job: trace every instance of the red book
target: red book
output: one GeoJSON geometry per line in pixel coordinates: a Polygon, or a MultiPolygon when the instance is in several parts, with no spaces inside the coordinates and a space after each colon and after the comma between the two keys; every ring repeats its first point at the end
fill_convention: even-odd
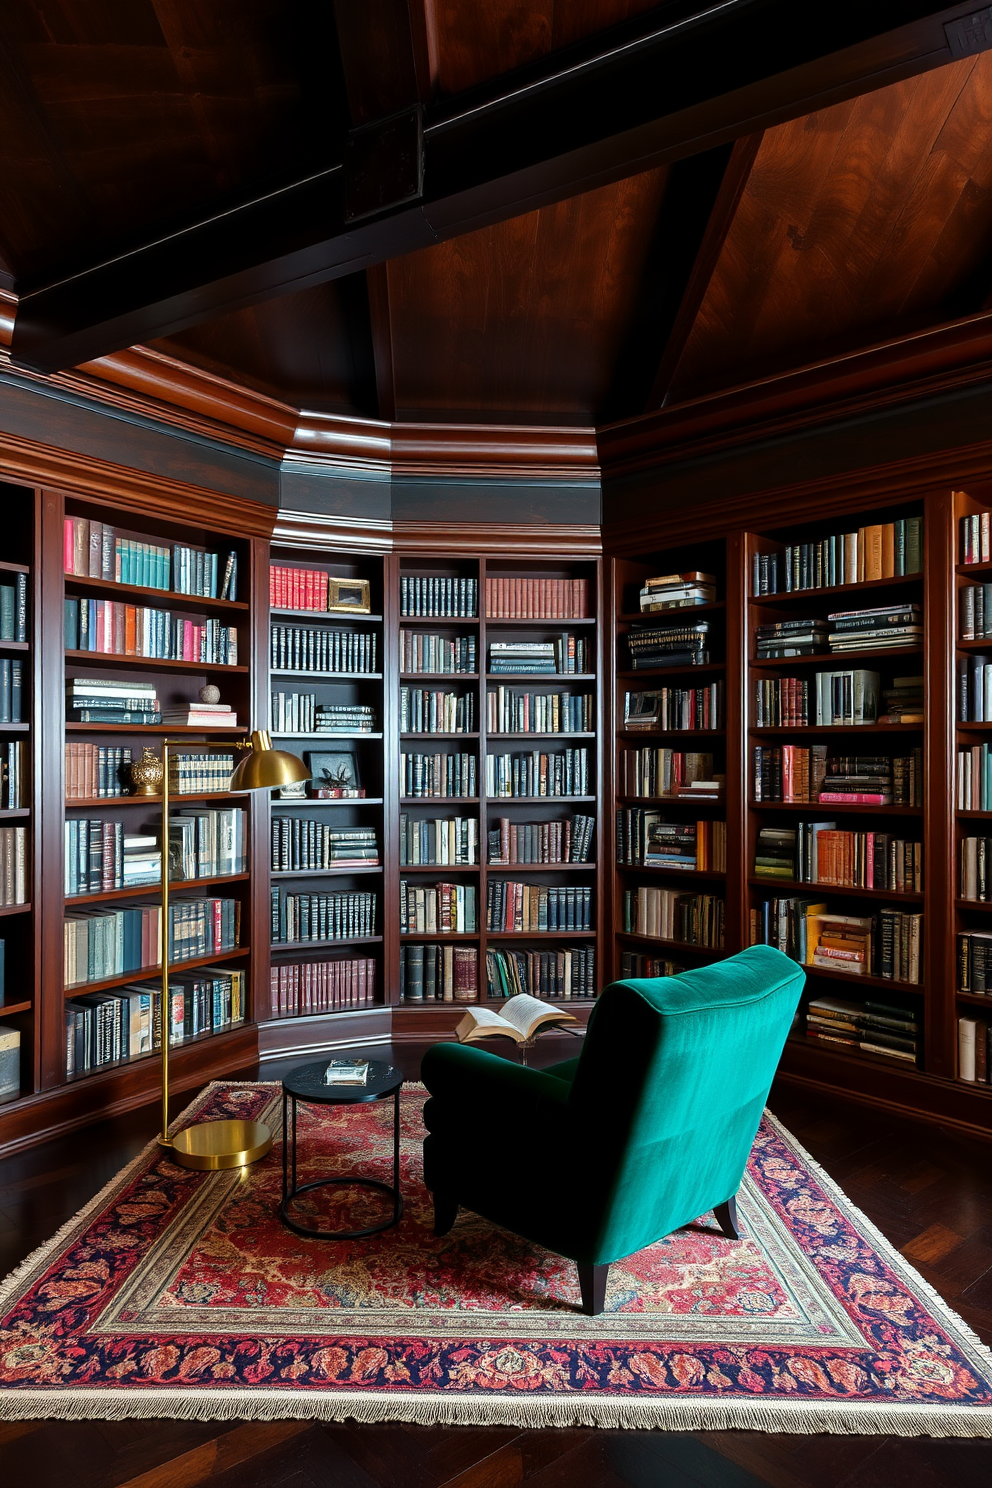
{"type": "Polygon", "coordinates": [[[73,521],[72,517],[64,517],[64,552],[63,556],[64,566],[64,572],[71,574],[73,569],[75,541],[74,536],[73,521]]]}

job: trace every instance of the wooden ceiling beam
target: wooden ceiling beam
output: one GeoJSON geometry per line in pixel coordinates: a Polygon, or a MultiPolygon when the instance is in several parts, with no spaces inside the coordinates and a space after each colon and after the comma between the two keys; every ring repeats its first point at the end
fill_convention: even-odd
{"type": "Polygon", "coordinates": [[[730,150],[681,300],[673,321],[646,401],[640,411],[650,411],[664,406],[673,383],[684,351],[718,261],[759,150],[764,132],[759,132],[739,139],[730,150]]]}
{"type": "MultiPolygon", "coordinates": [[[[358,220],[347,220],[344,157],[308,178],[223,210],[48,284],[21,286],[13,349],[15,363],[43,372],[65,368],[263,300],[320,283],[630,175],[729,143],[738,137],[948,62],[953,50],[944,23],[969,17],[965,5],[942,9],[930,0],[860,0],[821,9],[815,26],[797,25],[793,0],[712,0],[707,10],[688,13],[690,0],[673,2],[429,111],[424,126],[424,172],[421,192],[358,220]]],[[[975,27],[975,48],[986,45],[975,27]]]]}
{"type": "Polygon", "coordinates": [[[383,262],[366,270],[366,275],[379,419],[391,422],[396,419],[396,403],[391,322],[388,291],[387,266],[383,262]]]}

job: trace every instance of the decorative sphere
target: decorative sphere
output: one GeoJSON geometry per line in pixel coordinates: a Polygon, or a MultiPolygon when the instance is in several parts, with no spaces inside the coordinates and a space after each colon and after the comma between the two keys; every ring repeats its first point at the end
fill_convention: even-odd
{"type": "Polygon", "coordinates": [[[199,701],[205,704],[217,704],[220,700],[220,690],[215,684],[205,684],[199,691],[199,701]]]}

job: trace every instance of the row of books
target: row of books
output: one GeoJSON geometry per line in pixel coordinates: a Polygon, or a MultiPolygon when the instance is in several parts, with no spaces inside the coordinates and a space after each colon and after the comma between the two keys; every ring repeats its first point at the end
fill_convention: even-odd
{"type": "Polygon", "coordinates": [[[760,828],[757,838],[754,873],[757,878],[772,878],[840,887],[857,887],[896,893],[921,893],[923,877],[923,843],[893,837],[890,833],[839,831],[833,822],[800,822],[797,828],[760,828]]]}
{"type": "Polygon", "coordinates": [[[400,787],[402,796],[410,798],[475,798],[478,793],[477,760],[474,754],[461,753],[433,754],[400,752],[400,787]]]}
{"type": "Polygon", "coordinates": [[[5,907],[27,903],[29,899],[28,882],[28,828],[22,825],[0,827],[0,906],[5,907]]]}
{"type": "Polygon", "coordinates": [[[247,811],[239,807],[205,810],[191,808],[171,815],[169,827],[169,880],[176,881],[239,874],[247,870],[247,811]]]}
{"type": "MultiPolygon", "coordinates": [[[[64,980],[66,988],[152,968],[160,964],[162,937],[162,904],[149,901],[132,903],[125,907],[76,911],[64,920],[64,980]]],[[[168,951],[169,964],[233,950],[239,943],[241,905],[238,900],[212,897],[170,900],[168,951]]]]}
{"type": "Polygon", "coordinates": [[[281,609],[335,614],[343,609],[360,614],[368,614],[368,585],[360,580],[348,580],[329,575],[325,570],[271,564],[269,579],[270,606],[274,609],[281,609]],[[342,603],[342,588],[347,592],[347,599],[342,603]]]}
{"type": "Polygon", "coordinates": [[[964,1016],[958,1019],[958,1075],[961,1080],[970,1083],[992,1084],[992,1024],[982,1018],[964,1016]]]}
{"type": "Polygon", "coordinates": [[[624,726],[629,732],[637,729],[670,731],[710,730],[724,728],[724,681],[718,680],[701,687],[691,688],[664,687],[652,692],[626,692],[624,702],[624,726]]]}
{"type": "Polygon", "coordinates": [[[485,763],[486,795],[491,798],[508,798],[570,796],[585,796],[591,793],[589,749],[577,748],[555,753],[533,751],[523,754],[487,755],[485,763]]]}
{"type": "Polygon", "coordinates": [[[558,821],[516,823],[505,817],[490,823],[488,834],[488,860],[490,865],[585,863],[590,860],[595,822],[592,816],[577,815],[558,821]]]}
{"type": "Polygon", "coordinates": [[[590,588],[588,578],[539,578],[488,576],[485,583],[486,613],[488,618],[533,619],[568,619],[587,618],[590,613],[590,588]]]}
{"type": "Polygon", "coordinates": [[[982,902],[992,901],[992,838],[984,836],[962,838],[960,845],[960,898],[982,902]]]}
{"type": "Polygon", "coordinates": [[[27,742],[23,740],[8,741],[5,745],[0,745],[0,809],[5,810],[21,809],[30,805],[30,791],[28,775],[28,762],[27,742]]]}
{"type": "Polygon", "coordinates": [[[370,937],[376,934],[377,907],[375,894],[371,892],[342,891],[325,893],[285,892],[279,884],[271,887],[271,931],[273,944],[327,941],[370,937]]]}
{"type": "Polygon", "coordinates": [[[402,1001],[416,1003],[431,1001],[461,1003],[478,1001],[478,951],[476,947],[444,945],[430,942],[402,946],[400,956],[400,993],[402,1001]]]}
{"type": "Polygon", "coordinates": [[[973,994],[992,994],[992,932],[967,931],[957,934],[958,987],[960,991],[973,994]]]}
{"type": "Polygon", "coordinates": [[[21,1037],[19,1029],[0,1023],[0,1105],[18,1099],[21,1092],[21,1078],[20,1065],[21,1037]]]}
{"type": "Polygon", "coordinates": [[[992,810],[992,752],[987,742],[958,751],[956,773],[956,799],[958,810],[992,810]]]}
{"type": "MultiPolygon", "coordinates": [[[[66,802],[102,798],[111,799],[127,796],[131,790],[130,767],[134,759],[130,747],[97,745],[88,743],[68,742],[64,745],[66,802]]],[[[229,783],[231,765],[225,777],[229,783]]]]}
{"type": "MultiPolygon", "coordinates": [[[[65,1006],[66,1051],[66,1072],[69,1079],[105,1066],[149,1054],[161,1048],[160,988],[155,984],[140,984],[68,1000],[65,1006]]],[[[171,1047],[207,1033],[218,1033],[241,1022],[245,1015],[245,973],[208,968],[169,980],[169,1041],[171,1047]]]]}
{"type": "Polygon", "coordinates": [[[637,670],[650,670],[668,667],[681,667],[706,664],[710,661],[709,639],[710,625],[707,620],[666,625],[633,625],[626,638],[632,669],[637,670]]]}
{"type": "Polygon", "coordinates": [[[476,673],[478,657],[476,635],[449,637],[438,634],[400,629],[400,669],[402,673],[476,673]]]}
{"type": "Polygon", "coordinates": [[[379,864],[379,853],[375,828],[359,826],[335,827],[314,819],[288,816],[273,816],[271,824],[271,867],[273,871],[318,871],[349,866],[374,866],[379,864]]]}
{"type": "Polygon", "coordinates": [[[341,959],[299,962],[285,962],[272,966],[270,976],[270,1013],[275,1018],[347,1011],[373,1006],[375,999],[376,963],[371,957],[350,957],[341,959]]]}
{"type": "MultiPolygon", "coordinates": [[[[223,793],[228,791],[235,764],[234,754],[221,751],[172,751],[169,756],[170,793],[176,795],[223,793]]],[[[81,745],[68,747],[90,749],[96,746],[81,745]]]]}
{"type": "Polygon", "coordinates": [[[401,732],[426,733],[470,733],[476,730],[475,699],[472,693],[460,694],[438,690],[414,688],[403,685],[400,689],[399,728],[401,732]]]}
{"type": "Polygon", "coordinates": [[[677,975],[686,970],[685,966],[668,958],[626,951],[621,953],[620,962],[620,977],[625,978],[650,979],[677,975]]]}
{"type": "Polygon", "coordinates": [[[24,722],[25,703],[24,666],[22,660],[15,658],[0,658],[0,724],[24,722]]]}
{"type": "Polygon", "coordinates": [[[28,640],[27,627],[27,610],[28,578],[27,574],[19,573],[14,576],[15,582],[11,584],[0,584],[0,640],[23,643],[28,640]]]}
{"type": "Polygon", "coordinates": [[[492,642],[489,647],[489,673],[493,675],[580,675],[590,673],[593,654],[590,642],[585,638],[566,634],[549,641],[492,642]]]}
{"type": "Polygon", "coordinates": [[[828,997],[812,999],[806,1009],[806,1036],[832,1045],[857,1048],[861,1051],[914,1063],[918,1057],[920,1024],[912,1012],[897,1005],[871,1001],[862,1004],[828,997]]]}
{"type": "Polygon", "coordinates": [[[98,819],[69,819],[64,822],[64,892],[67,897],[107,892],[159,883],[161,874],[161,859],[158,834],[126,834],[123,822],[98,819]]]}
{"type": "Polygon", "coordinates": [[[853,532],[834,534],[819,540],[786,545],[783,550],[753,555],[752,589],[755,596],[839,586],[908,575],[922,571],[923,517],[907,517],[889,523],[868,525],[853,532]]]}
{"type": "Polygon", "coordinates": [[[420,819],[401,812],[399,833],[400,861],[402,866],[430,866],[473,865],[479,863],[479,826],[476,817],[466,817],[420,819]]]}
{"type": "Polygon", "coordinates": [[[833,613],[826,618],[798,618],[760,625],[756,629],[757,660],[813,655],[824,652],[839,653],[869,649],[890,649],[921,644],[923,635],[921,608],[917,603],[833,613]]]}
{"type": "Polygon", "coordinates": [[[667,822],[660,813],[639,808],[623,808],[617,813],[616,830],[617,863],[626,866],[644,866],[680,870],[726,872],[726,825],[725,821],[705,820],[693,822],[667,822]]]}
{"type": "Polygon", "coordinates": [[[986,510],[978,514],[964,516],[959,519],[960,561],[968,565],[992,561],[990,550],[990,512],[986,510]]]}
{"type": "Polygon", "coordinates": [[[500,687],[486,694],[487,714],[487,728],[490,732],[505,733],[549,733],[592,732],[594,728],[594,701],[592,695],[563,693],[543,694],[514,691],[506,687],[500,687]]]}
{"type": "Polygon", "coordinates": [[[771,944],[801,964],[837,974],[873,976],[918,986],[921,980],[923,914],[886,907],[869,916],[851,916],[832,912],[825,901],[799,897],[769,899],[754,906],[750,913],[751,944],[771,944]]]}
{"type": "Polygon", "coordinates": [[[589,931],[593,929],[592,887],[588,886],[552,886],[532,884],[499,878],[490,880],[487,889],[487,930],[497,933],[576,931],[589,931]]]}
{"type": "Polygon", "coordinates": [[[426,886],[400,879],[399,907],[400,933],[412,934],[473,933],[477,931],[477,893],[474,885],[447,883],[439,883],[426,886]]]}
{"type": "Polygon", "coordinates": [[[757,680],[755,692],[755,727],[794,727],[881,723],[923,723],[923,677],[896,677],[890,687],[880,688],[878,674],[864,671],[818,673],[812,678],[781,677],[757,680]]]}
{"type": "Polygon", "coordinates": [[[324,673],[376,673],[378,660],[377,635],[373,632],[365,632],[320,626],[300,626],[272,623],[270,629],[270,664],[272,671],[308,671],[324,673]]]}
{"type": "Polygon", "coordinates": [[[638,594],[641,613],[647,613],[678,608],[685,608],[714,602],[717,596],[716,589],[717,580],[714,575],[699,571],[686,571],[645,579],[638,594]]]}
{"type": "Polygon", "coordinates": [[[487,993],[490,998],[507,998],[522,994],[546,998],[594,998],[597,994],[595,953],[592,946],[549,949],[488,949],[486,955],[487,993]]]}
{"type": "Polygon", "coordinates": [[[783,745],[779,746],[753,746],[753,786],[755,803],[773,802],[866,805],[922,806],[923,788],[922,748],[914,748],[908,756],[828,756],[828,745],[783,745]]]}
{"type": "Polygon", "coordinates": [[[677,890],[641,887],[625,891],[623,897],[623,928],[625,932],[642,936],[716,948],[724,946],[725,920],[723,899],[713,895],[685,893],[677,890]]]}
{"type": "Polygon", "coordinates": [[[405,617],[475,617],[478,613],[478,579],[458,577],[411,576],[405,575],[400,577],[400,614],[405,617]]]}
{"type": "Polygon", "coordinates": [[[959,638],[964,641],[992,637],[992,584],[964,584],[958,591],[959,609],[959,638]]]}
{"type": "Polygon", "coordinates": [[[68,651],[78,650],[104,654],[192,662],[215,666],[238,665],[238,629],[212,617],[199,622],[169,611],[108,600],[66,598],[64,602],[65,646],[68,651]]]}
{"type": "Polygon", "coordinates": [[[224,556],[185,544],[164,545],[121,535],[109,524],[74,516],[64,518],[64,572],[69,575],[109,580],[134,586],[165,590],[202,597],[236,600],[237,595],[237,554],[233,551],[224,556]]]}
{"type": "Polygon", "coordinates": [[[725,777],[714,772],[714,755],[709,752],[690,752],[644,746],[637,749],[623,749],[619,758],[619,791],[620,795],[654,798],[689,793],[697,785],[700,798],[717,794],[725,777]]]}
{"type": "Polygon", "coordinates": [[[958,656],[957,663],[957,717],[959,722],[992,722],[992,661],[986,661],[982,656],[958,656]]]}
{"type": "Polygon", "coordinates": [[[318,734],[340,734],[373,733],[376,727],[376,711],[371,705],[320,703],[314,693],[286,693],[273,690],[270,694],[270,712],[271,728],[274,733],[318,734]]]}

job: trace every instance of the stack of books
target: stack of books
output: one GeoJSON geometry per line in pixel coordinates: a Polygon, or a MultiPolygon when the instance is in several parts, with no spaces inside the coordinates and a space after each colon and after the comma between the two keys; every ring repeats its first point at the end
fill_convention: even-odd
{"type": "Polygon", "coordinates": [[[833,613],[828,616],[831,626],[829,641],[831,652],[838,653],[868,649],[891,649],[921,644],[923,635],[920,604],[910,603],[891,607],[884,607],[833,613]]]}
{"type": "Polygon", "coordinates": [[[316,707],[314,722],[314,732],[318,734],[340,734],[373,733],[376,725],[375,710],[369,705],[341,705],[321,704],[316,707]]]}
{"type": "Polygon", "coordinates": [[[754,870],[756,877],[792,880],[796,879],[796,831],[792,829],[761,828],[758,832],[754,870]]]}
{"type": "Polygon", "coordinates": [[[367,1084],[369,1069],[369,1061],[360,1059],[336,1059],[329,1062],[324,1072],[324,1083],[328,1085],[363,1086],[367,1084]]]}
{"type": "Polygon", "coordinates": [[[878,721],[884,723],[893,723],[922,724],[924,720],[924,678],[918,677],[894,678],[892,685],[881,692],[883,709],[878,721]]]}
{"type": "Polygon", "coordinates": [[[558,670],[555,642],[494,642],[490,644],[489,672],[495,675],[555,674],[558,670]]]}
{"type": "Polygon", "coordinates": [[[804,656],[826,653],[828,648],[829,623],[821,619],[794,619],[775,623],[759,625],[756,630],[756,647],[758,660],[771,658],[804,656]]]}
{"type": "Polygon", "coordinates": [[[819,792],[819,802],[826,804],[875,805],[888,805],[893,803],[892,778],[892,759],[886,756],[833,757],[827,761],[827,771],[819,792]]]}
{"type": "Polygon", "coordinates": [[[168,709],[161,714],[162,722],[171,727],[186,727],[206,729],[225,728],[237,728],[238,724],[237,716],[230,705],[218,703],[204,703],[196,702],[168,709]]]}
{"type": "Polygon", "coordinates": [[[636,808],[626,808],[617,815],[617,862],[626,865],[641,865],[675,870],[704,870],[722,872],[726,869],[726,825],[724,821],[668,822],[657,812],[636,808]]]}
{"type": "Polygon", "coordinates": [[[379,862],[376,832],[373,827],[332,827],[313,819],[274,816],[271,825],[271,866],[273,871],[318,871],[349,866],[376,866],[379,862]]]}
{"type": "Polygon", "coordinates": [[[917,1061],[919,1024],[910,1010],[873,1001],[860,1004],[824,996],[809,1002],[807,1014],[807,1034],[820,1040],[910,1062],[917,1061]]]}
{"type": "Polygon", "coordinates": [[[123,839],[123,849],[122,880],[120,884],[115,883],[113,887],[129,888],[159,883],[161,875],[161,854],[158,836],[151,834],[141,835],[126,835],[123,839]]]}
{"type": "Polygon", "coordinates": [[[117,680],[102,678],[73,678],[70,683],[68,709],[74,721],[110,724],[160,724],[162,719],[155,683],[128,679],[117,680]]]}
{"type": "Polygon", "coordinates": [[[870,975],[872,970],[872,944],[875,925],[872,918],[837,914],[825,910],[819,914],[810,913],[807,917],[807,952],[806,963],[824,970],[853,975],[870,975]]]}
{"type": "Polygon", "coordinates": [[[640,591],[640,608],[643,613],[713,603],[716,599],[716,577],[696,570],[646,579],[640,591]]]}
{"type": "Polygon", "coordinates": [[[632,628],[627,638],[633,670],[707,664],[711,657],[707,647],[709,624],[706,620],[697,622],[666,626],[655,625],[632,628]]]}

